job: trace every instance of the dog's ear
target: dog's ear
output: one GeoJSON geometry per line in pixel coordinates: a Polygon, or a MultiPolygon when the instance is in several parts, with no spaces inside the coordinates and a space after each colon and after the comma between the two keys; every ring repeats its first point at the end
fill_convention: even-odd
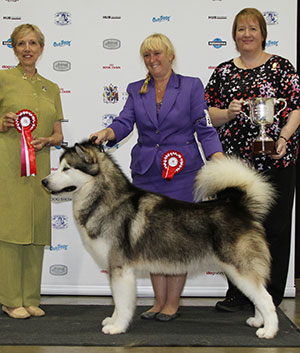
{"type": "Polygon", "coordinates": [[[96,157],[92,151],[77,143],[74,145],[76,153],[80,156],[79,157],[87,163],[90,164],[96,163],[96,157]]]}

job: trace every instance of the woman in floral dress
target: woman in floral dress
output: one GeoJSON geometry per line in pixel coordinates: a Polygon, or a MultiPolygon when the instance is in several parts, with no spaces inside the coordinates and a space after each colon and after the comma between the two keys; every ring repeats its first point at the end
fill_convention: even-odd
{"type": "MultiPolygon", "coordinates": [[[[236,155],[268,176],[274,185],[278,196],[265,222],[266,234],[272,256],[271,277],[268,287],[269,292],[272,296],[275,305],[278,306],[283,299],[288,271],[290,248],[291,221],[296,175],[295,166],[298,154],[299,144],[299,135],[297,131],[300,121],[300,87],[299,78],[293,66],[288,60],[277,55],[273,55],[264,51],[267,37],[267,29],[263,15],[257,10],[253,8],[247,8],[240,11],[236,16],[233,24],[232,35],[240,56],[222,63],[216,67],[206,87],[206,99],[209,106],[209,113],[213,123],[218,130],[223,149],[226,154],[236,155]],[[266,127],[266,132],[275,142],[275,154],[254,154],[252,149],[254,140],[259,136],[259,127],[246,118],[242,111],[249,115],[247,104],[242,104],[247,100],[256,97],[284,98],[287,104],[273,124],[266,127]]],[[[224,301],[217,303],[216,308],[220,310],[237,311],[249,305],[249,301],[229,281],[229,288],[224,301]]],[[[284,108],[284,102],[275,105],[275,114],[284,108]]]]}

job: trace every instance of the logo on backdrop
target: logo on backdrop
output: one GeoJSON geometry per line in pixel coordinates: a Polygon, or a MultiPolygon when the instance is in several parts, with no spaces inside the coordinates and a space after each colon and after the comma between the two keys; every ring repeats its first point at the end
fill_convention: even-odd
{"type": "Polygon", "coordinates": [[[112,16],[109,15],[101,17],[106,20],[120,20],[121,18],[121,16],[112,16]]]}
{"type": "Polygon", "coordinates": [[[104,40],[103,43],[103,48],[111,50],[118,49],[121,47],[121,41],[117,39],[111,38],[104,40]]]}
{"type": "Polygon", "coordinates": [[[55,203],[68,202],[72,201],[72,197],[60,196],[55,196],[51,195],[51,202],[55,203]]]}
{"type": "Polygon", "coordinates": [[[6,41],[2,41],[2,45],[4,45],[8,47],[8,48],[12,48],[11,42],[11,38],[10,38],[6,41]]]}
{"type": "Polygon", "coordinates": [[[102,68],[103,69],[107,70],[107,69],[109,70],[120,69],[122,68],[118,65],[111,64],[107,65],[103,65],[102,68]]]}
{"type": "Polygon", "coordinates": [[[19,16],[3,16],[3,20],[20,20],[23,19],[19,16]]]}
{"type": "MultiPolygon", "coordinates": [[[[109,126],[114,120],[117,116],[116,114],[104,114],[102,117],[102,126],[105,128],[109,126]]],[[[111,148],[117,149],[119,148],[119,144],[117,142],[113,147],[109,147],[105,145],[104,148],[105,150],[109,150],[111,148]]]]}
{"type": "Polygon", "coordinates": [[[212,46],[217,49],[221,48],[222,46],[226,46],[227,44],[227,42],[220,39],[220,38],[217,38],[213,39],[214,40],[208,42],[208,45],[211,46],[212,46]]]}
{"type": "Polygon", "coordinates": [[[211,20],[223,20],[227,19],[227,16],[220,16],[215,15],[211,16],[208,16],[208,19],[211,20]]]}
{"type": "Polygon", "coordinates": [[[68,12],[57,12],[55,15],[55,20],[54,18],[55,24],[60,25],[70,25],[71,23],[71,14],[68,12]]]}
{"type": "Polygon", "coordinates": [[[63,229],[67,229],[68,227],[68,217],[65,215],[53,215],[52,218],[52,228],[55,229],[59,230],[63,229]]]}
{"type": "Polygon", "coordinates": [[[279,24],[279,16],[277,12],[273,11],[267,11],[263,12],[263,15],[268,26],[269,25],[275,25],[279,24]]]}
{"type": "Polygon", "coordinates": [[[266,48],[273,47],[278,47],[279,45],[279,41],[268,40],[267,42],[266,40],[266,48]]]}
{"type": "Polygon", "coordinates": [[[56,265],[51,265],[49,269],[50,274],[56,276],[62,276],[67,275],[68,271],[68,267],[66,265],[58,264],[54,264],[56,265]]]}
{"type": "Polygon", "coordinates": [[[108,127],[114,120],[117,116],[118,115],[112,114],[106,114],[102,116],[102,124],[104,128],[108,127]]]}
{"type": "Polygon", "coordinates": [[[71,46],[71,41],[60,40],[62,41],[58,42],[54,42],[53,45],[55,47],[71,46]]]}
{"type": "Polygon", "coordinates": [[[114,104],[118,102],[119,100],[118,87],[112,84],[108,85],[110,86],[104,86],[104,90],[102,95],[103,97],[103,102],[109,104],[107,103],[112,103],[114,104]]]}
{"type": "Polygon", "coordinates": [[[2,67],[0,68],[5,69],[11,69],[16,67],[16,65],[2,65],[2,67]]]}
{"type": "Polygon", "coordinates": [[[63,244],[59,244],[55,246],[50,246],[50,251],[58,251],[56,252],[63,250],[67,251],[68,249],[68,245],[65,244],[61,245],[63,244]]]}
{"type": "Polygon", "coordinates": [[[71,90],[63,89],[65,88],[60,88],[60,93],[63,94],[67,94],[71,93],[71,90]]]}
{"type": "Polygon", "coordinates": [[[53,69],[56,71],[69,71],[71,68],[71,62],[67,61],[66,61],[60,60],[62,61],[55,61],[53,64],[53,69]]]}
{"type": "Polygon", "coordinates": [[[8,2],[18,2],[20,0],[5,0],[8,2]]]}
{"type": "Polygon", "coordinates": [[[152,20],[153,23],[170,22],[170,17],[172,16],[162,16],[158,17],[153,17],[152,20]]]}

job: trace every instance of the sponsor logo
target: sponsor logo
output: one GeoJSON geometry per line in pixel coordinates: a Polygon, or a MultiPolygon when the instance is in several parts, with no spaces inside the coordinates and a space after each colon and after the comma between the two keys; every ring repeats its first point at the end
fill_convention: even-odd
{"type": "Polygon", "coordinates": [[[50,251],[59,251],[63,250],[67,251],[68,249],[68,245],[63,245],[59,244],[55,246],[50,246],[50,251]]]}
{"type": "Polygon", "coordinates": [[[19,16],[3,16],[3,19],[6,20],[20,20],[23,19],[19,16]]]}
{"type": "Polygon", "coordinates": [[[53,45],[55,47],[71,46],[71,41],[60,40],[62,41],[58,42],[54,42],[53,45]]]}
{"type": "Polygon", "coordinates": [[[105,16],[101,17],[104,19],[111,20],[117,20],[121,19],[121,16],[111,16],[107,15],[109,16],[105,16]]]}
{"type": "Polygon", "coordinates": [[[211,46],[212,46],[217,49],[221,48],[222,46],[226,46],[227,44],[227,42],[220,39],[220,38],[217,38],[213,39],[214,40],[208,42],[208,45],[211,46]]]}
{"type": "Polygon", "coordinates": [[[105,126],[105,128],[109,126],[114,120],[117,116],[118,115],[112,114],[106,114],[102,116],[102,123],[104,128],[105,126]]]}
{"type": "Polygon", "coordinates": [[[223,276],[226,275],[222,272],[218,272],[208,271],[207,270],[206,275],[216,276],[214,275],[221,275],[223,276]]]}
{"type": "Polygon", "coordinates": [[[2,65],[2,69],[11,69],[16,67],[16,65],[2,65]]]}
{"type": "Polygon", "coordinates": [[[71,93],[71,90],[65,90],[64,88],[60,88],[60,93],[63,94],[67,94],[71,93]]]}
{"type": "Polygon", "coordinates": [[[55,215],[53,216],[52,217],[52,228],[60,230],[61,229],[67,229],[68,227],[68,217],[64,215],[55,215]]]}
{"type": "Polygon", "coordinates": [[[55,24],[60,25],[70,25],[71,23],[71,14],[68,12],[57,12],[55,15],[55,20],[54,18],[55,24]]]}
{"type": "Polygon", "coordinates": [[[215,16],[208,16],[208,19],[211,20],[222,20],[227,19],[227,16],[219,16],[213,15],[215,16]]]}
{"type": "Polygon", "coordinates": [[[103,69],[110,69],[108,70],[113,69],[121,69],[121,67],[117,65],[111,64],[107,65],[103,65],[102,68],[103,69]]]}
{"type": "Polygon", "coordinates": [[[275,25],[279,24],[279,16],[277,12],[273,11],[265,11],[267,12],[263,12],[263,15],[268,26],[269,25],[275,25]]]}
{"type": "Polygon", "coordinates": [[[55,203],[68,202],[72,201],[72,197],[63,196],[51,195],[51,202],[55,203]]]}
{"type": "Polygon", "coordinates": [[[102,95],[103,97],[103,102],[106,103],[113,103],[113,104],[118,102],[119,100],[118,87],[112,84],[108,85],[110,86],[104,86],[104,90],[102,95]]]}
{"type": "Polygon", "coordinates": [[[68,271],[68,267],[66,265],[58,264],[54,264],[56,265],[51,265],[49,269],[50,274],[56,276],[62,276],[67,275],[68,271]]]}
{"type": "Polygon", "coordinates": [[[266,45],[267,49],[269,47],[275,47],[273,46],[278,47],[279,45],[279,41],[275,41],[269,40],[266,42],[266,45]]]}
{"type": "Polygon", "coordinates": [[[5,0],[8,2],[18,2],[20,0],[5,0]]]}
{"type": "Polygon", "coordinates": [[[10,38],[6,41],[2,41],[2,45],[6,45],[7,47],[12,48],[11,42],[11,38],[10,38]]]}
{"type": "MultiPolygon", "coordinates": [[[[106,114],[102,116],[102,124],[104,128],[108,127],[114,120],[117,116],[118,115],[112,114],[106,114]]],[[[113,146],[114,147],[109,147],[105,145],[104,146],[104,150],[106,151],[112,148],[117,149],[119,148],[119,144],[118,143],[113,146]]]]}
{"type": "Polygon", "coordinates": [[[66,61],[60,60],[62,61],[55,61],[53,64],[53,69],[56,71],[69,71],[71,68],[71,62],[67,61],[66,61]]]}
{"type": "Polygon", "coordinates": [[[103,47],[106,49],[112,50],[115,49],[119,49],[121,45],[121,44],[120,40],[112,38],[108,39],[107,39],[103,41],[103,47]]]}
{"type": "Polygon", "coordinates": [[[162,16],[158,17],[153,17],[152,20],[153,23],[157,23],[158,21],[158,23],[165,22],[170,22],[170,16],[162,16]]]}

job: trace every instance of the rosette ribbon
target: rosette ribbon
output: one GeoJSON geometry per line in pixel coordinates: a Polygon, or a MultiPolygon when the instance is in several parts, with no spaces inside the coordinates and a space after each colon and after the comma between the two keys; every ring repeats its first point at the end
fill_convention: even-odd
{"type": "Polygon", "coordinates": [[[179,152],[174,150],[169,151],[165,152],[162,158],[162,163],[163,171],[162,176],[164,179],[171,180],[175,174],[180,172],[183,168],[185,164],[185,160],[183,155],[179,152]]]}
{"type": "Polygon", "coordinates": [[[31,145],[32,139],[31,131],[35,129],[37,125],[37,117],[32,111],[28,110],[22,110],[17,113],[18,118],[15,121],[15,127],[21,134],[21,176],[36,176],[36,163],[34,147],[31,145]]]}

